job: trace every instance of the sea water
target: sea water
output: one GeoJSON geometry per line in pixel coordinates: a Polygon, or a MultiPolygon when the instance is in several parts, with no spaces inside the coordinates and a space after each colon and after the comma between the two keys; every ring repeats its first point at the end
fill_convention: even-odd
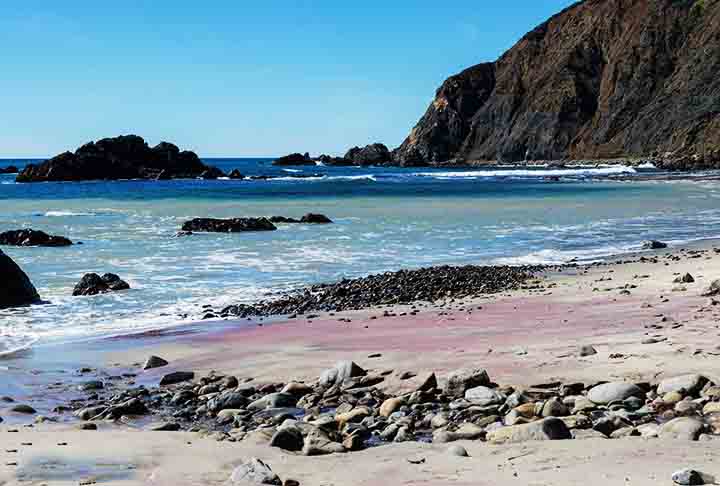
{"type": "MultiPolygon", "coordinates": [[[[244,175],[272,175],[274,180],[188,180],[15,184],[13,175],[0,175],[0,231],[29,227],[84,243],[65,248],[1,248],[27,272],[46,304],[0,311],[0,353],[41,342],[64,342],[174,325],[203,317],[203,304],[219,308],[227,304],[258,301],[304,285],[392,270],[442,264],[502,264],[584,262],[641,248],[643,240],[656,239],[677,243],[720,236],[720,183],[709,181],[642,181],[637,170],[626,167],[510,169],[506,168],[479,169],[276,167],[267,159],[211,159],[204,161],[228,171],[237,167],[244,175]],[[279,231],[235,234],[198,233],[188,237],[175,237],[183,222],[194,217],[301,216],[308,212],[324,213],[335,222],[330,225],[279,225],[279,231]],[[114,272],[130,283],[132,290],[91,297],[71,297],[73,287],[85,272],[114,272]]],[[[22,165],[29,161],[1,161],[0,165],[22,165]]]]}

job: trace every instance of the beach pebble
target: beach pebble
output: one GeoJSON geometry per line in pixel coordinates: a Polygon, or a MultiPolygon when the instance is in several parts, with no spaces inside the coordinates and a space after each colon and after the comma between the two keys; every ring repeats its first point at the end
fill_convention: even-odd
{"type": "Polygon", "coordinates": [[[638,387],[632,383],[622,382],[613,382],[599,385],[593,388],[588,392],[587,397],[594,404],[606,405],[612,402],[618,401],[622,401],[632,396],[644,397],[645,393],[638,387]]]}
{"type": "Polygon", "coordinates": [[[701,474],[697,471],[687,468],[686,468],[673,473],[671,478],[674,483],[679,485],[686,486],[701,485],[705,484],[701,474]]]}
{"type": "Polygon", "coordinates": [[[32,407],[26,404],[20,404],[10,408],[11,412],[19,413],[24,414],[34,414],[38,412],[32,407]]]}
{"type": "Polygon", "coordinates": [[[154,431],[177,431],[181,428],[179,424],[175,422],[159,422],[161,423],[151,424],[148,428],[149,430],[154,431]]]}
{"type": "Polygon", "coordinates": [[[596,350],[593,346],[589,345],[585,345],[581,347],[579,352],[579,356],[584,357],[591,356],[597,354],[596,350]]]}
{"type": "Polygon", "coordinates": [[[671,392],[676,392],[680,393],[684,391],[687,395],[694,395],[700,391],[709,380],[700,374],[690,374],[666,379],[660,382],[657,389],[657,395],[664,395],[671,392]]]}
{"type": "Polygon", "coordinates": [[[330,386],[341,383],[347,379],[357,377],[364,376],[368,373],[353,361],[346,360],[348,361],[339,361],[331,368],[326,370],[320,375],[319,380],[321,386],[330,386]]]}
{"type": "Polygon", "coordinates": [[[466,391],[472,388],[480,386],[488,386],[490,383],[490,379],[485,369],[476,368],[474,369],[463,369],[457,370],[451,373],[444,388],[444,394],[450,397],[463,397],[466,391]]]}
{"type": "Polygon", "coordinates": [[[194,379],[194,372],[177,371],[165,375],[162,377],[159,384],[163,386],[175,384],[194,379]]]}
{"type": "Polygon", "coordinates": [[[459,457],[469,457],[469,455],[467,451],[463,446],[455,444],[456,445],[451,445],[447,450],[447,452],[451,455],[459,457]]]}
{"type": "Polygon", "coordinates": [[[249,484],[282,485],[280,478],[272,470],[270,466],[266,464],[258,458],[253,457],[247,462],[242,464],[234,469],[230,478],[230,482],[234,484],[243,485],[249,484]]]}
{"type": "Polygon", "coordinates": [[[467,390],[464,395],[465,399],[475,404],[482,406],[486,406],[500,404],[504,402],[506,397],[495,390],[485,386],[479,386],[467,390]]]}
{"type": "Polygon", "coordinates": [[[170,363],[164,359],[157,356],[153,355],[148,357],[143,366],[143,370],[147,370],[166,366],[170,363]]]}
{"type": "Polygon", "coordinates": [[[671,420],[661,426],[659,432],[659,437],[664,439],[665,438],[694,441],[697,440],[705,427],[703,423],[693,418],[685,417],[679,417],[671,420]]]}
{"type": "Polygon", "coordinates": [[[564,422],[557,418],[547,418],[532,423],[499,428],[488,432],[487,437],[488,442],[496,444],[509,443],[517,443],[529,441],[572,439],[572,434],[564,422]]]}

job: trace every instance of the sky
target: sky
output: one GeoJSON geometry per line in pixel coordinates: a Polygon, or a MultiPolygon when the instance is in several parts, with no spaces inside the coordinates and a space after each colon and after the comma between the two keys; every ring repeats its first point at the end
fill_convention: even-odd
{"type": "Polygon", "coordinates": [[[110,2],[94,0],[3,0],[0,4],[0,157],[47,157],[99,138],[131,133],[143,136],[152,145],[164,139],[206,157],[235,156],[277,156],[292,152],[341,154],[351,147],[380,141],[392,148],[398,146],[424,112],[444,78],[477,63],[495,60],[525,33],[574,1],[570,0],[517,0],[505,2],[479,0],[396,0],[352,2],[330,1],[167,0],[110,2]]]}

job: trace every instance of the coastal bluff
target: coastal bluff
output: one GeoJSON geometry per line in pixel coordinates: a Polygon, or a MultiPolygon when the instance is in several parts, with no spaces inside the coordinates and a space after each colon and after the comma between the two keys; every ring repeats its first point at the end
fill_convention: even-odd
{"type": "Polygon", "coordinates": [[[668,160],[667,167],[682,170],[720,167],[720,29],[720,2],[701,0],[584,0],[576,3],[535,28],[496,61],[475,65],[445,80],[425,113],[399,148],[393,151],[393,162],[401,166],[480,163],[494,161],[612,159],[630,157],[655,157],[668,160]]]}
{"type": "Polygon", "coordinates": [[[16,178],[16,182],[77,181],[135,179],[162,179],[185,178],[215,178],[224,175],[219,169],[205,165],[193,151],[182,151],[175,145],[164,141],[151,148],[143,138],[136,135],[125,135],[87,143],[73,152],[65,152],[37,165],[31,164],[25,167],[16,178]]]}

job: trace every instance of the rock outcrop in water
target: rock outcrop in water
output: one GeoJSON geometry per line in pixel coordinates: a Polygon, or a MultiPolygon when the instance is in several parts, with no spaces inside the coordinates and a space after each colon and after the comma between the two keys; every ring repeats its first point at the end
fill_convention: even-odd
{"type": "Polygon", "coordinates": [[[361,148],[357,147],[352,148],[345,154],[344,159],[351,161],[353,165],[365,166],[368,165],[382,165],[390,163],[392,160],[392,156],[389,150],[384,144],[379,143],[375,143],[361,148]]]}
{"type": "Polygon", "coordinates": [[[309,153],[302,154],[298,153],[294,153],[279,158],[273,161],[273,165],[284,166],[295,166],[312,165],[316,165],[314,160],[310,157],[309,153]]]}
{"type": "Polygon", "coordinates": [[[16,166],[10,165],[12,166],[3,167],[5,168],[0,167],[0,174],[14,174],[19,172],[19,170],[16,166]]]}
{"type": "Polygon", "coordinates": [[[577,3],[535,28],[495,62],[478,64],[448,79],[438,90],[432,104],[401,146],[393,152],[395,163],[402,165],[538,160],[576,159],[602,159],[655,155],[668,161],[661,166],[682,169],[720,166],[720,19],[720,2],[705,0],[586,0],[577,3]]]}
{"type": "Polygon", "coordinates": [[[52,247],[69,246],[73,244],[71,240],[62,236],[58,236],[50,235],[42,231],[29,229],[22,229],[20,230],[14,230],[0,233],[0,245],[21,246],[45,246],[52,247]]]}
{"type": "Polygon", "coordinates": [[[2,276],[2,290],[0,293],[0,308],[15,307],[29,305],[39,301],[40,297],[36,289],[28,277],[18,265],[8,256],[0,250],[0,276],[2,276]]]}
{"type": "Polygon", "coordinates": [[[16,178],[17,182],[70,181],[136,179],[163,179],[204,177],[209,178],[216,178],[223,175],[222,171],[204,164],[193,151],[180,151],[178,147],[168,142],[163,142],[151,148],[140,136],[129,135],[104,139],[84,145],[74,152],[65,152],[38,165],[32,164],[25,167],[16,178]]]}
{"type": "Polygon", "coordinates": [[[87,296],[130,289],[130,285],[115,274],[107,273],[101,276],[95,273],[89,273],[84,275],[75,287],[72,296],[87,296]]]}
{"type": "Polygon", "coordinates": [[[273,231],[278,228],[266,218],[240,218],[226,219],[204,218],[196,218],[186,222],[182,226],[182,231],[191,232],[215,232],[230,233],[260,231],[273,231]]]}

